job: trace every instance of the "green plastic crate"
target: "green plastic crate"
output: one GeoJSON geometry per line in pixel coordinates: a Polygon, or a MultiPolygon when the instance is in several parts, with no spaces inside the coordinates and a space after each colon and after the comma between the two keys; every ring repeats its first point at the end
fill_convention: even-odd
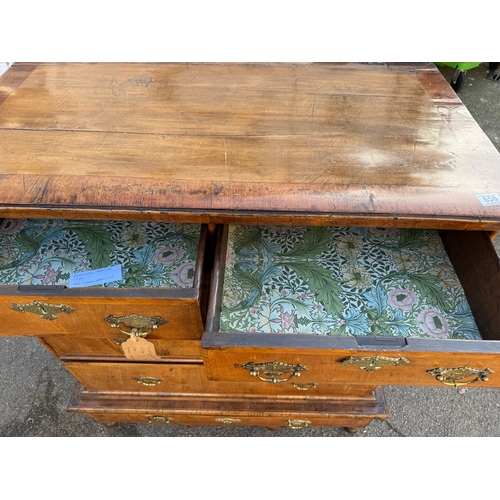
{"type": "Polygon", "coordinates": [[[435,64],[439,66],[446,66],[454,68],[455,70],[450,82],[452,88],[458,93],[462,87],[465,81],[465,77],[466,71],[478,67],[482,62],[436,62],[435,64]]]}

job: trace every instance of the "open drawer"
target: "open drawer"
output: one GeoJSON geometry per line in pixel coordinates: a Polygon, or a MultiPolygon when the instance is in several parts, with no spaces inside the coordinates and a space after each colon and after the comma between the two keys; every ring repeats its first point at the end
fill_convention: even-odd
{"type": "Polygon", "coordinates": [[[207,327],[202,340],[202,350],[208,375],[211,379],[240,381],[258,378],[264,383],[290,383],[298,381],[308,384],[333,383],[388,385],[466,385],[485,387],[500,387],[500,271],[499,260],[488,233],[475,231],[437,231],[410,229],[374,228],[224,226],[217,250],[208,310],[207,327]]]}
{"type": "Polygon", "coordinates": [[[0,243],[2,259],[0,270],[0,306],[1,314],[0,335],[32,335],[55,340],[52,349],[57,353],[113,354],[98,350],[107,342],[95,342],[99,339],[112,340],[111,346],[121,339],[126,340],[133,335],[159,343],[173,340],[200,339],[203,332],[211,265],[208,246],[209,234],[206,226],[154,222],[3,219],[0,224],[0,243]],[[74,278],[83,276],[82,272],[111,269],[120,273],[122,278],[97,284],[101,275],[84,274],[92,280],[85,282],[74,278]],[[58,345],[57,338],[65,340],[58,345]]]}

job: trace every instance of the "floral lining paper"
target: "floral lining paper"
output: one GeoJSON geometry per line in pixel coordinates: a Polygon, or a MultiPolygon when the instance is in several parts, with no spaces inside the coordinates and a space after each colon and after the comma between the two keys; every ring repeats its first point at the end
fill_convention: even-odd
{"type": "Polygon", "coordinates": [[[118,264],[122,266],[122,280],[106,283],[106,287],[126,288],[141,287],[161,287],[184,288],[192,287],[201,226],[193,224],[177,224],[153,222],[106,221],[86,221],[35,219],[0,219],[0,285],[68,285],[70,274],[98,269],[118,264]]]}
{"type": "Polygon", "coordinates": [[[334,335],[412,336],[443,339],[481,339],[462,287],[449,260],[437,231],[412,229],[345,227],[286,227],[230,226],[220,322],[220,331],[334,335]]]}

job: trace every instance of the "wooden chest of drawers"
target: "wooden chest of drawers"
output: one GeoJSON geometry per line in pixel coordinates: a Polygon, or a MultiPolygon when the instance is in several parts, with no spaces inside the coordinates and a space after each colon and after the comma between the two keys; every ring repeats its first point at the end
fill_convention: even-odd
{"type": "Polygon", "coordinates": [[[354,430],[387,415],[382,385],[458,385],[500,387],[499,308],[500,263],[490,240],[500,229],[500,156],[433,65],[291,64],[16,64],[0,78],[0,231],[2,248],[0,298],[1,335],[36,335],[78,380],[69,408],[103,422],[179,423],[189,425],[259,425],[270,427],[343,426],[354,430]],[[125,286],[71,286],[67,277],[86,271],[85,262],[94,263],[93,271],[120,264],[125,286]],[[143,239],[141,225],[157,236],[166,227],[188,246],[192,261],[182,262],[174,244],[143,239]],[[129,249],[117,252],[101,230],[104,224],[126,233],[129,249]],[[163,279],[157,272],[171,267],[171,277],[163,279]],[[242,239],[230,239],[242,229],[242,239]]]}

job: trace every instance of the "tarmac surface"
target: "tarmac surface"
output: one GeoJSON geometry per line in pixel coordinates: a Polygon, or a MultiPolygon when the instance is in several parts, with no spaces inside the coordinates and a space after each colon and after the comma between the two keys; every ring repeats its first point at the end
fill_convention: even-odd
{"type": "MultiPolygon", "coordinates": [[[[146,437],[150,436],[181,437],[340,437],[357,438],[361,437],[474,436],[500,436],[500,390],[471,387],[456,388],[446,387],[407,387],[391,386],[384,388],[390,417],[384,421],[375,420],[364,429],[351,436],[344,429],[319,427],[296,430],[285,428],[274,431],[257,427],[200,426],[192,429],[182,425],[120,424],[110,428],[95,422],[85,415],[66,412],[75,383],[73,376],[34,338],[0,338],[0,437],[54,436],[83,437],[146,437]]],[[[487,79],[488,63],[482,63],[478,68],[467,71],[465,83],[458,95],[495,146],[500,151],[500,83],[487,79]]],[[[440,66],[441,73],[450,81],[454,69],[440,66]]],[[[500,240],[494,244],[500,254],[500,240]]]]}

